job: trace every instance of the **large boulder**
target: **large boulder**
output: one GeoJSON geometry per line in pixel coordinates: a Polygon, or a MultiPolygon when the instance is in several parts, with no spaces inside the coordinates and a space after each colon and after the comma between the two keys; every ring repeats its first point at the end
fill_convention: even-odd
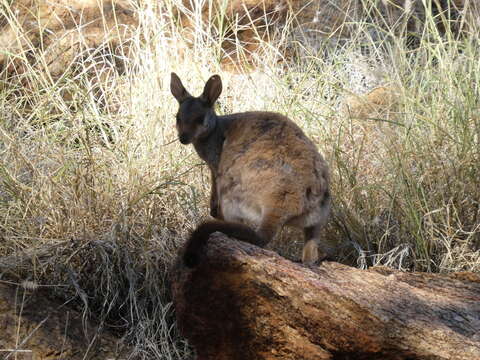
{"type": "Polygon", "coordinates": [[[184,335],[196,350],[199,360],[333,360],[338,359],[379,360],[430,360],[465,360],[480,359],[480,277],[473,273],[459,273],[450,275],[402,272],[382,267],[362,270],[332,262],[324,262],[318,267],[307,267],[289,261],[274,253],[244,242],[236,241],[216,232],[211,236],[206,250],[198,266],[193,269],[185,266],[181,256],[172,271],[172,287],[178,325],[184,335]]]}

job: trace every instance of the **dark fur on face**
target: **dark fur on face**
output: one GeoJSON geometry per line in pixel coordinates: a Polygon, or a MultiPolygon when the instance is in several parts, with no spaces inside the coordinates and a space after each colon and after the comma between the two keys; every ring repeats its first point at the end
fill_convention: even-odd
{"type": "Polygon", "coordinates": [[[171,75],[171,89],[172,95],[176,98],[179,103],[179,109],[176,116],[176,126],[180,142],[186,145],[201,139],[207,136],[214,126],[214,120],[215,116],[213,107],[222,90],[221,78],[217,75],[213,75],[206,83],[203,93],[198,97],[194,97],[186,90],[178,76],[174,72],[171,75]]]}
{"type": "Polygon", "coordinates": [[[180,142],[185,145],[191,143],[195,137],[199,135],[202,131],[204,126],[205,118],[210,109],[198,98],[191,97],[180,103],[178,112],[176,116],[176,126],[180,142]]]}

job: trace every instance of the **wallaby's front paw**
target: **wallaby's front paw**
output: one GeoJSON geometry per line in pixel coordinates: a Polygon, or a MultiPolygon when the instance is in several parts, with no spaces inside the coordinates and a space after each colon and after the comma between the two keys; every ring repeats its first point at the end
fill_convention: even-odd
{"type": "Polygon", "coordinates": [[[311,266],[315,264],[319,259],[319,256],[318,247],[315,241],[316,240],[308,240],[304,246],[302,256],[302,263],[307,266],[311,266]]]}

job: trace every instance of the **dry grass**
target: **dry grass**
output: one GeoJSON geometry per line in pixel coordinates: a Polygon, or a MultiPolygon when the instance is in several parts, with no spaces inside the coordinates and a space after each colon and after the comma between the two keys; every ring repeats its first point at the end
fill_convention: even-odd
{"type": "MultiPolygon", "coordinates": [[[[122,74],[112,71],[101,85],[91,77],[92,61],[107,63],[106,57],[84,57],[71,65],[59,79],[46,76],[43,69],[19,55],[26,71],[16,77],[0,79],[0,251],[0,277],[58,285],[57,294],[126,334],[139,358],[182,359],[191,357],[190,350],[174,330],[167,278],[168,270],[185,235],[207,214],[208,172],[191,148],[177,143],[173,118],[177,106],[169,91],[169,75],[172,70],[180,74],[193,93],[198,94],[209,75],[219,72],[225,84],[218,109],[220,113],[255,109],[280,111],[294,119],[315,141],[331,165],[335,212],[325,233],[339,242],[342,260],[364,266],[383,264],[402,269],[441,272],[464,270],[480,271],[480,89],[479,37],[471,34],[459,40],[450,35],[440,37],[431,23],[421,38],[419,47],[413,51],[398,37],[380,44],[368,43],[369,55],[362,55],[358,43],[365,43],[369,33],[359,22],[358,38],[335,43],[328,41],[314,48],[293,46],[303,56],[283,63],[281,49],[295,44],[287,28],[272,34],[272,42],[260,42],[258,55],[251,55],[256,71],[223,72],[219,59],[222,32],[191,14],[198,25],[188,48],[172,14],[176,1],[170,0],[160,12],[148,2],[138,10],[140,27],[129,47],[122,74]],[[369,90],[383,84],[389,93],[376,100],[355,95],[369,90]]],[[[286,232],[271,246],[287,257],[299,257],[298,234],[286,232]]],[[[7,11],[6,19],[15,24],[7,11]]]]}

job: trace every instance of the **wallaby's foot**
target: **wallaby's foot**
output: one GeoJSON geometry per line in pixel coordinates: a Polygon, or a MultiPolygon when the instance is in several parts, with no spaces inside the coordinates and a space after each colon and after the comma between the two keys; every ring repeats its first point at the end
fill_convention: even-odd
{"type": "Polygon", "coordinates": [[[304,266],[312,269],[316,269],[321,266],[324,261],[333,261],[328,257],[318,257],[320,258],[312,263],[305,263],[303,264],[304,266]]]}
{"type": "Polygon", "coordinates": [[[305,265],[310,266],[315,264],[319,259],[318,246],[315,240],[314,241],[313,239],[306,242],[303,248],[302,257],[302,263],[305,265]]]}
{"type": "Polygon", "coordinates": [[[319,250],[317,243],[313,238],[312,240],[307,241],[303,249],[302,262],[305,266],[310,267],[318,267],[322,262],[327,261],[336,261],[335,257],[329,254],[319,250]]]}

